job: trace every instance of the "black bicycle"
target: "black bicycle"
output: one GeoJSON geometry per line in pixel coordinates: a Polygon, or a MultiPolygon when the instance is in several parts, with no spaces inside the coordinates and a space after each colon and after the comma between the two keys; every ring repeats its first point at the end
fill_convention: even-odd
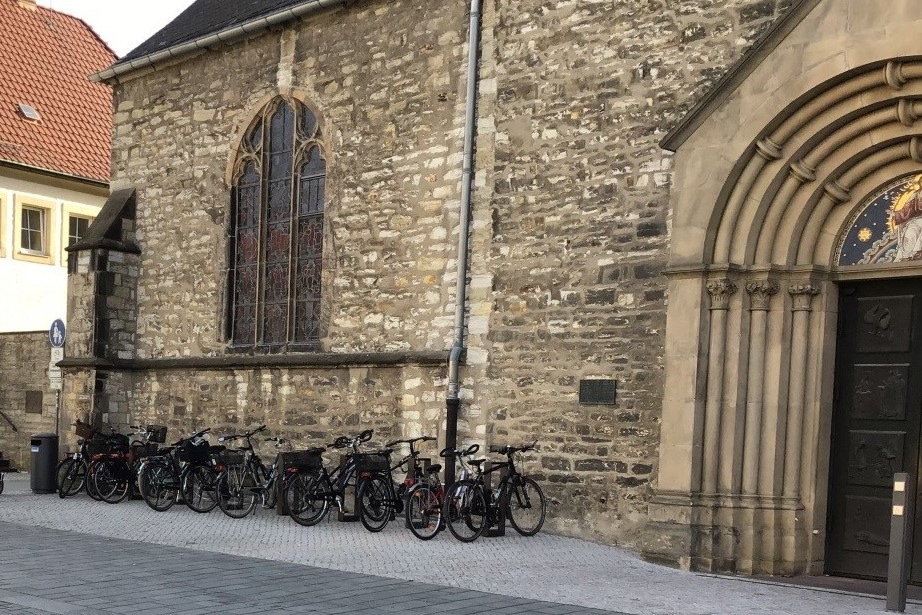
{"type": "Polygon", "coordinates": [[[386,444],[384,450],[371,453],[368,457],[358,459],[356,466],[362,483],[357,494],[360,520],[365,528],[372,532],[378,532],[384,529],[390,520],[403,512],[408,491],[419,479],[419,451],[415,449],[418,442],[435,441],[435,437],[424,436],[416,438],[392,441],[386,444]],[[410,452],[393,466],[389,462],[394,447],[404,443],[409,444],[410,452]],[[393,472],[406,469],[406,477],[400,484],[394,481],[393,472]]]}
{"type": "Polygon", "coordinates": [[[473,478],[458,481],[447,490],[442,509],[443,519],[451,533],[462,542],[473,542],[489,527],[497,525],[503,513],[515,530],[523,536],[533,536],[541,529],[546,517],[546,499],[539,485],[532,479],[518,472],[515,463],[515,455],[536,449],[537,441],[531,444],[517,447],[511,446],[491,447],[491,452],[506,455],[507,461],[495,463],[488,472],[483,472],[482,465],[487,459],[465,460],[471,454],[470,450],[443,451],[445,457],[457,457],[466,471],[473,467],[473,478]],[[484,478],[486,474],[502,469],[506,470],[496,489],[491,490],[486,487],[484,478]]]}
{"type": "Polygon", "coordinates": [[[211,447],[205,437],[211,428],[207,428],[182,439],[142,461],[137,470],[139,491],[147,505],[155,511],[162,512],[170,509],[178,500],[177,494],[182,494],[182,499],[191,510],[200,513],[207,513],[214,509],[217,504],[215,493],[217,474],[214,468],[213,455],[223,451],[224,447],[211,447]]]}
{"type": "MultiPolygon", "coordinates": [[[[224,467],[217,480],[217,502],[223,513],[233,518],[243,518],[254,511],[258,502],[266,509],[275,508],[277,501],[277,482],[280,478],[280,468],[278,455],[272,464],[266,466],[254,449],[252,440],[253,436],[265,430],[266,424],[248,432],[221,437],[218,441],[227,442],[243,438],[247,443],[233,451],[228,451],[224,454],[222,462],[224,467]]],[[[277,449],[287,445],[290,449],[290,442],[282,437],[270,437],[263,440],[269,442],[274,442],[277,449]]],[[[291,480],[290,476],[283,476],[283,491],[287,481],[291,480]]]]}
{"type": "Polygon", "coordinates": [[[285,490],[285,496],[290,518],[299,524],[305,526],[313,526],[322,520],[329,511],[331,503],[335,503],[339,510],[343,511],[344,499],[346,491],[357,486],[357,463],[365,460],[358,448],[372,438],[373,430],[366,430],[353,437],[341,436],[328,446],[335,449],[350,449],[346,456],[345,464],[336,466],[331,472],[320,462],[318,468],[309,471],[295,472],[285,490]]]}
{"type": "Polygon", "coordinates": [[[100,499],[91,486],[92,482],[86,480],[88,468],[91,462],[90,441],[102,439],[102,434],[90,425],[82,422],[78,419],[73,425],[78,438],[78,451],[60,461],[56,468],[56,481],[59,497],[63,499],[77,494],[86,487],[89,495],[94,499],[100,499]]]}
{"type": "Polygon", "coordinates": [[[126,499],[132,492],[135,474],[131,464],[130,455],[130,437],[113,431],[106,438],[103,452],[91,452],[91,462],[87,469],[86,479],[102,501],[112,504],[118,503],[126,499]]]}

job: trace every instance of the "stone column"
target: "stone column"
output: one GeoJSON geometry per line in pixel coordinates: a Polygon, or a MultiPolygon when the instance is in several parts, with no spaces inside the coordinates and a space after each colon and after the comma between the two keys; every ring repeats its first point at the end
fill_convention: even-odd
{"type": "Polygon", "coordinates": [[[792,333],[790,350],[791,354],[790,375],[788,393],[788,415],[786,435],[783,488],[783,496],[795,498],[799,496],[800,471],[804,415],[808,346],[809,323],[812,299],[820,292],[818,287],[809,282],[799,282],[791,285],[788,290],[793,300],[792,310],[793,314],[792,333]]]}
{"type": "Polygon", "coordinates": [[[778,284],[770,279],[746,283],[746,289],[750,296],[750,308],[751,312],[747,394],[745,420],[742,493],[748,495],[756,495],[758,491],[758,482],[762,433],[762,420],[764,388],[767,316],[771,296],[778,292],[778,284]]]}
{"type": "Polygon", "coordinates": [[[702,493],[713,494],[717,492],[718,478],[718,467],[720,456],[720,431],[721,415],[723,411],[724,370],[726,343],[726,323],[730,297],[737,290],[737,286],[729,279],[715,279],[707,282],[707,289],[710,296],[710,306],[711,320],[709,344],[709,358],[707,396],[705,411],[705,423],[703,445],[702,493]]]}

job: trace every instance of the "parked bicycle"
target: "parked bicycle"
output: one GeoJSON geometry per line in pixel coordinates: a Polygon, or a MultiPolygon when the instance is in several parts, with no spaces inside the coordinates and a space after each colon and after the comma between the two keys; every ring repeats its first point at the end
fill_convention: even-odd
{"type": "Polygon", "coordinates": [[[91,486],[91,482],[86,480],[88,468],[92,460],[89,442],[93,440],[101,440],[103,437],[101,433],[90,425],[77,420],[74,424],[75,432],[79,438],[77,451],[59,462],[56,468],[56,479],[57,489],[60,499],[75,495],[85,488],[91,497],[96,500],[100,499],[91,486]]]}
{"type": "MultiPolygon", "coordinates": [[[[445,494],[444,484],[440,480],[439,473],[443,467],[439,464],[434,464],[427,469],[426,476],[417,481],[407,492],[405,514],[407,526],[416,537],[422,540],[429,540],[433,538],[445,527],[442,517],[442,506],[445,494]]],[[[470,446],[470,454],[474,454],[479,448],[478,443],[470,446]]]]}
{"type": "Polygon", "coordinates": [[[87,470],[87,478],[91,483],[91,487],[102,501],[112,504],[121,502],[129,496],[132,490],[134,482],[134,473],[131,466],[129,457],[130,445],[130,437],[113,431],[105,440],[104,452],[95,452],[91,453],[92,460],[87,470]]]}
{"type": "Polygon", "coordinates": [[[419,478],[419,453],[416,449],[416,443],[437,440],[429,435],[416,438],[389,442],[384,450],[375,452],[364,458],[357,459],[357,469],[360,473],[361,485],[357,494],[360,520],[365,528],[372,532],[378,532],[384,529],[390,520],[404,511],[404,505],[409,487],[415,485],[419,478]],[[390,465],[389,460],[395,446],[405,443],[409,444],[410,452],[394,465],[390,465]],[[400,483],[394,482],[393,473],[401,470],[406,470],[406,478],[400,483]]]}
{"type": "Polygon", "coordinates": [[[307,472],[295,472],[285,490],[286,502],[290,517],[299,524],[305,526],[312,526],[320,522],[330,510],[331,503],[335,503],[339,510],[343,513],[346,490],[357,487],[357,463],[360,459],[360,446],[371,439],[373,430],[366,430],[353,437],[341,436],[327,446],[334,449],[348,449],[345,463],[338,465],[331,471],[321,463],[317,469],[307,472]]]}
{"type": "Polygon", "coordinates": [[[138,469],[138,484],[142,497],[149,507],[158,512],[169,510],[178,500],[178,494],[182,494],[182,499],[189,508],[198,513],[207,513],[214,509],[217,504],[215,489],[217,476],[212,457],[222,451],[224,447],[211,447],[205,437],[211,428],[207,428],[180,440],[143,461],[138,469]]]}
{"type": "Polygon", "coordinates": [[[452,535],[464,542],[474,542],[487,528],[497,525],[504,514],[514,529],[523,536],[532,536],[540,530],[546,518],[546,500],[542,490],[534,480],[520,473],[516,467],[515,454],[534,450],[537,445],[536,441],[531,444],[517,447],[513,446],[491,447],[491,452],[506,455],[507,461],[497,462],[485,473],[482,466],[488,459],[471,460],[466,458],[473,454],[470,450],[442,451],[448,456],[455,456],[461,463],[463,468],[471,473],[473,478],[458,481],[447,490],[442,509],[445,522],[452,535]],[[485,475],[502,469],[506,470],[495,490],[488,489],[485,484],[485,475]]]}
{"type": "MultiPolygon", "coordinates": [[[[245,444],[234,451],[227,451],[224,456],[224,469],[218,477],[216,493],[218,505],[225,514],[233,518],[244,518],[255,510],[257,503],[261,503],[262,507],[268,509],[275,508],[277,501],[277,484],[280,472],[278,457],[267,467],[254,449],[252,440],[253,436],[265,430],[267,425],[263,425],[249,432],[220,437],[218,441],[229,442],[239,439],[245,439],[245,444]]],[[[290,449],[290,441],[280,437],[270,437],[263,440],[269,442],[274,442],[277,449],[287,445],[290,449]]],[[[282,477],[283,481],[291,480],[288,476],[282,477]]]]}

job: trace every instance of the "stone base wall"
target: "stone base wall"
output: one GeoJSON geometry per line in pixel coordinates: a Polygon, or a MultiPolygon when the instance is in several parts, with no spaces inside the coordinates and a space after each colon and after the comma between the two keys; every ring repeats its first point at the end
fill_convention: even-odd
{"type": "Polygon", "coordinates": [[[30,466],[30,439],[33,434],[55,431],[56,393],[50,389],[47,374],[50,352],[47,332],[0,333],[0,409],[12,422],[18,431],[14,431],[9,422],[0,415],[0,451],[17,469],[28,470],[30,466]],[[40,413],[26,412],[27,392],[41,393],[40,413]]]}
{"type": "MultiPolygon", "coordinates": [[[[109,376],[114,388],[128,387],[130,391],[126,397],[127,415],[116,411],[103,415],[104,422],[123,430],[126,424],[162,424],[168,426],[168,440],[173,441],[192,432],[208,427],[217,435],[240,432],[265,423],[271,435],[288,437],[299,447],[328,444],[337,436],[356,433],[365,429],[374,429],[373,443],[382,445],[390,440],[421,435],[439,436],[439,445],[444,446],[444,397],[437,382],[445,370],[403,365],[399,367],[364,367],[312,369],[294,368],[153,371],[109,376]]],[[[425,452],[436,458],[439,449],[432,443],[425,452]]],[[[261,452],[269,454],[276,450],[264,444],[261,452]]]]}

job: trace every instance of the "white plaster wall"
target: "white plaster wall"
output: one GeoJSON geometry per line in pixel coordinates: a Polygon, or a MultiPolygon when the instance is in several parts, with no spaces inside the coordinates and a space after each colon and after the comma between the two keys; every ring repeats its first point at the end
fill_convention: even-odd
{"type": "Polygon", "coordinates": [[[40,176],[34,179],[6,174],[0,170],[0,199],[2,203],[0,217],[0,332],[46,331],[54,319],[66,317],[67,264],[62,252],[61,230],[66,222],[64,218],[65,208],[72,206],[93,208],[80,212],[96,215],[105,201],[105,197],[65,187],[42,182],[40,176]],[[14,258],[15,244],[15,198],[17,194],[29,195],[53,202],[54,233],[51,239],[52,264],[26,262],[14,258]]]}

